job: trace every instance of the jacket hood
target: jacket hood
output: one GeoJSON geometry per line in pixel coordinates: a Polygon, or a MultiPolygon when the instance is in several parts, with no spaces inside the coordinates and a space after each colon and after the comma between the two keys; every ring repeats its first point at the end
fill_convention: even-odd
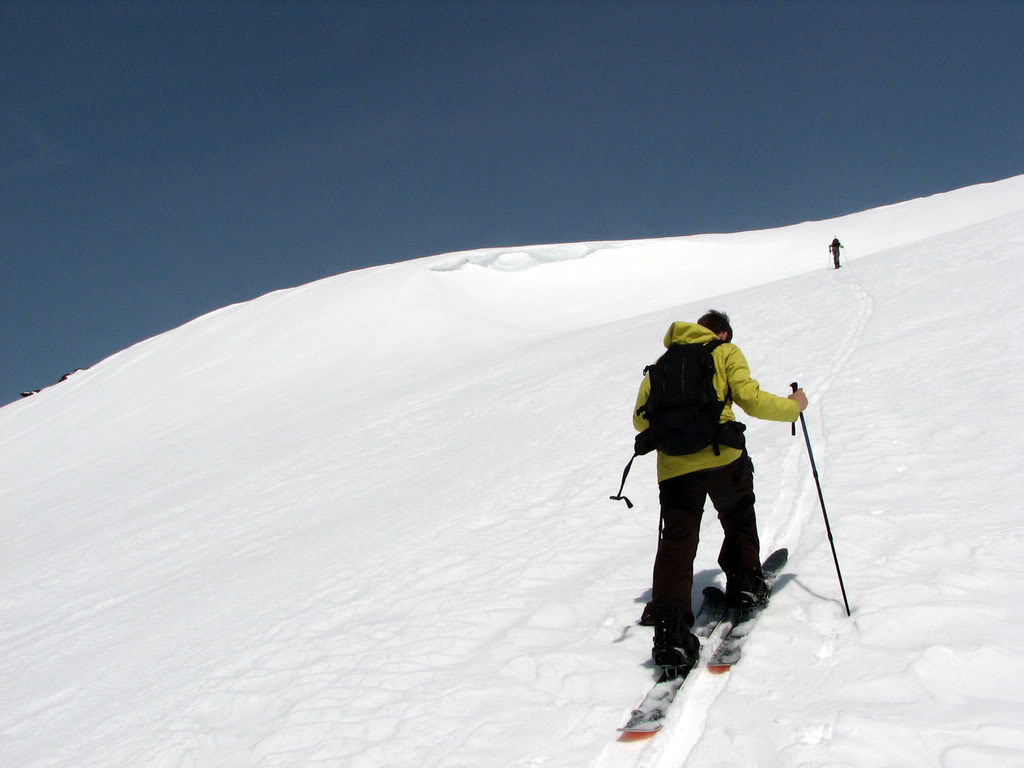
{"type": "Polygon", "coordinates": [[[671,324],[664,338],[664,344],[666,348],[674,344],[706,343],[717,339],[716,335],[709,329],[694,323],[677,321],[671,324]]]}

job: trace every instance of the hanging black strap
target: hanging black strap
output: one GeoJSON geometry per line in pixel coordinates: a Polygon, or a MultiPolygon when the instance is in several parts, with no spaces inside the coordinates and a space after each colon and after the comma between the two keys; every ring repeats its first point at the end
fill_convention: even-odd
{"type": "Polygon", "coordinates": [[[636,457],[641,454],[634,453],[624,469],[618,495],[609,496],[611,500],[621,500],[625,502],[627,508],[632,509],[634,504],[626,497],[622,495],[625,483],[633,462],[636,457]]]}

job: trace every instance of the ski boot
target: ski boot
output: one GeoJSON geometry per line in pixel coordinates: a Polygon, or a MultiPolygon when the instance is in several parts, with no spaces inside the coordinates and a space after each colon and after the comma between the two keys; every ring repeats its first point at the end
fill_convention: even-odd
{"type": "Polygon", "coordinates": [[[667,679],[685,677],[697,662],[700,649],[700,641],[690,630],[685,619],[685,612],[680,606],[668,605],[659,605],[654,607],[654,641],[652,649],[652,656],[656,665],[661,667],[667,679]]]}
{"type": "Polygon", "coordinates": [[[727,581],[726,592],[728,607],[744,612],[751,612],[767,606],[769,597],[769,588],[761,573],[751,570],[727,574],[727,581]]]}

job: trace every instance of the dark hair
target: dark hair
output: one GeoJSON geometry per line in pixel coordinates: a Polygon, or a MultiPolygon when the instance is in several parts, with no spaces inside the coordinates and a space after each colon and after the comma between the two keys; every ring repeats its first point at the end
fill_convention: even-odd
{"type": "Polygon", "coordinates": [[[727,334],[726,341],[730,342],[733,336],[733,332],[728,315],[726,313],[713,309],[706,312],[696,323],[712,331],[716,336],[724,331],[727,334]]]}

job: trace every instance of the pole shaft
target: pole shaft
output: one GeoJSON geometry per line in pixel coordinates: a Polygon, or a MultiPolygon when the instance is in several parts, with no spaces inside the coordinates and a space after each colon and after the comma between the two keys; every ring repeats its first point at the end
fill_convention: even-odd
{"type": "MultiPolygon", "coordinates": [[[[805,418],[801,411],[800,420],[819,500],[822,512],[827,535],[830,545],[846,612],[849,617],[851,613],[843,580],[824,500],[816,464],[812,450],[805,418]]],[[[798,384],[794,382],[790,385],[795,393],[798,388],[798,384]]]]}

